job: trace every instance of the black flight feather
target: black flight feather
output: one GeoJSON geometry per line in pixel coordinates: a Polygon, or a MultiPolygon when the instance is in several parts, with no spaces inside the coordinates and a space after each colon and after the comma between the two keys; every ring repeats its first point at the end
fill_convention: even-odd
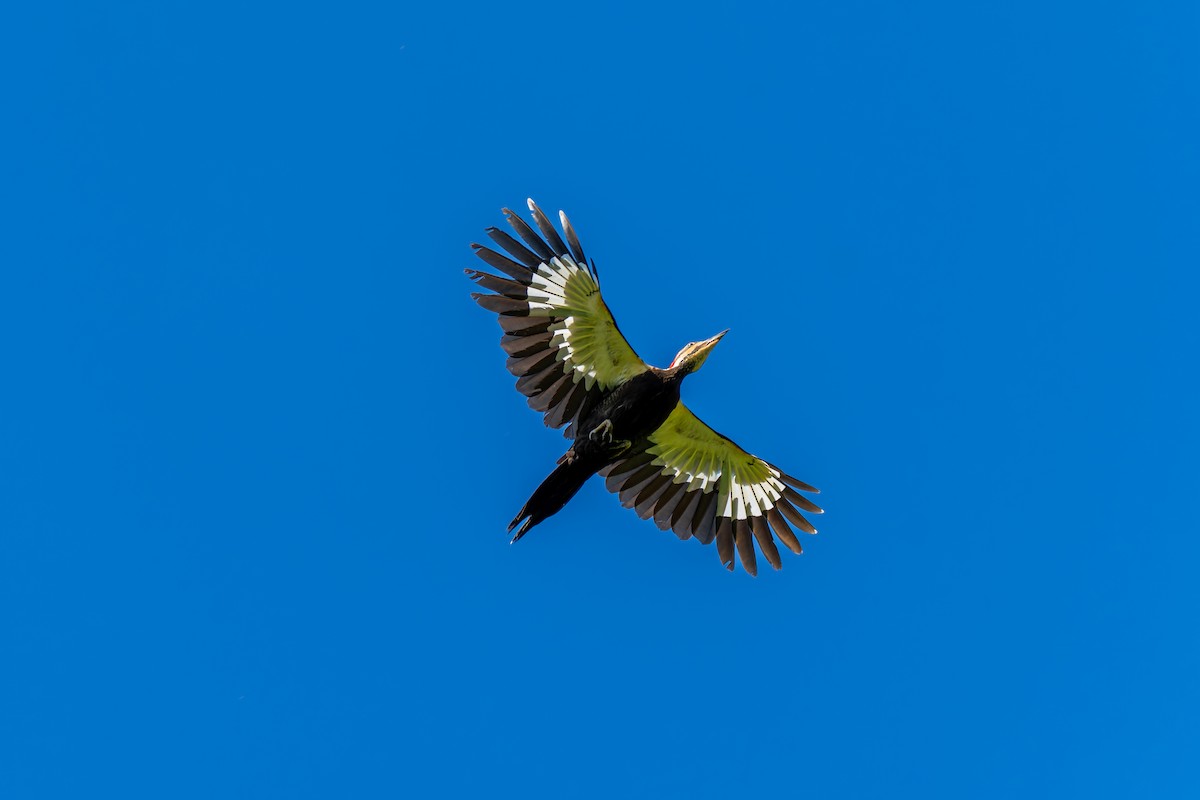
{"type": "Polygon", "coordinates": [[[549,347],[553,334],[547,330],[543,332],[527,336],[516,336],[508,334],[501,337],[500,343],[502,348],[509,356],[521,356],[530,355],[536,350],[543,350],[549,347]]]}
{"type": "Polygon", "coordinates": [[[697,490],[690,490],[685,492],[685,500],[679,504],[671,517],[671,529],[681,541],[692,537],[693,520],[700,502],[702,493],[697,490]]]}
{"type": "Polygon", "coordinates": [[[773,540],[765,518],[761,516],[755,516],[750,518],[751,529],[760,549],[772,567],[777,570],[781,569],[782,564],[779,552],[773,540]]]}
{"type": "Polygon", "coordinates": [[[693,522],[692,529],[693,534],[697,540],[706,545],[712,542],[715,534],[716,516],[716,509],[719,493],[715,490],[702,493],[702,497],[693,522]]]}
{"type": "Polygon", "coordinates": [[[527,286],[518,282],[492,275],[488,273],[469,269],[463,271],[479,285],[492,291],[514,299],[527,300],[527,286]]]}
{"type": "Polygon", "coordinates": [[[471,246],[474,250],[476,255],[494,268],[519,281],[528,283],[532,280],[533,272],[524,266],[480,244],[472,243],[471,246]]]}
{"type": "Polygon", "coordinates": [[[777,538],[785,544],[793,553],[799,554],[803,551],[798,539],[788,526],[776,507],[767,511],[767,519],[777,538]]]}
{"type": "Polygon", "coordinates": [[[556,255],[546,244],[530,227],[522,218],[510,210],[506,208],[502,210],[507,220],[519,236],[540,258],[541,262],[548,262],[556,255]]]}
{"type": "Polygon", "coordinates": [[[576,262],[580,265],[586,267],[588,262],[575,231],[565,213],[560,211],[560,221],[567,239],[570,245],[571,254],[576,262]]]}
{"type": "Polygon", "coordinates": [[[470,295],[480,306],[503,316],[528,316],[529,308],[528,302],[497,295],[474,292],[470,295]]]}
{"type": "Polygon", "coordinates": [[[785,487],[782,494],[787,499],[797,506],[812,513],[820,514],[824,511],[817,505],[789,487],[785,487]]]}
{"type": "Polygon", "coordinates": [[[569,251],[556,230],[541,210],[530,198],[528,206],[541,233],[545,239],[550,245],[556,255],[566,255],[569,251]]]}
{"type": "Polygon", "coordinates": [[[781,471],[780,472],[780,477],[782,481],[792,486],[801,491],[820,494],[820,490],[781,471]]]}
{"type": "Polygon", "coordinates": [[[734,538],[739,557],[746,572],[753,576],[757,576],[757,566],[753,542],[751,536],[749,524],[746,520],[735,520],[734,525],[734,538]]]}
{"type": "Polygon", "coordinates": [[[668,491],[673,485],[671,475],[660,475],[638,494],[637,501],[634,507],[636,513],[643,519],[649,519],[653,514],[662,495],[668,491]]]}
{"type": "Polygon", "coordinates": [[[808,533],[813,534],[817,532],[814,526],[805,518],[784,498],[777,502],[776,506],[787,520],[798,528],[808,533]]]}
{"type": "Polygon", "coordinates": [[[715,536],[719,558],[721,562],[728,570],[733,571],[734,567],[734,551],[733,526],[730,518],[722,516],[718,519],[715,536]]]}
{"type": "Polygon", "coordinates": [[[485,230],[490,238],[514,258],[532,270],[536,270],[542,261],[535,254],[516,241],[507,233],[495,227],[490,227],[485,230]]]}
{"type": "Polygon", "coordinates": [[[519,377],[527,375],[540,373],[554,364],[556,359],[556,352],[552,350],[543,350],[524,357],[510,357],[506,362],[506,366],[512,374],[519,377]]]}

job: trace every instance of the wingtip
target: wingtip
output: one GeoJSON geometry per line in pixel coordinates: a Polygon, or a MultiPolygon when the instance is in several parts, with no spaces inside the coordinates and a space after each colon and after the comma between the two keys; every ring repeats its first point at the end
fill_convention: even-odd
{"type": "Polygon", "coordinates": [[[527,197],[527,205],[529,210],[532,211],[536,210],[537,208],[535,201],[531,197],[527,197]]]}

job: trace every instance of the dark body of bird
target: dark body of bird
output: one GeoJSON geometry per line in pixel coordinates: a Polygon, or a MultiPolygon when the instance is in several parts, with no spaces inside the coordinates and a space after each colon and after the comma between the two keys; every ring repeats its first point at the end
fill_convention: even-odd
{"type": "Polygon", "coordinates": [[[593,434],[607,423],[611,425],[611,440],[638,443],[660,427],[679,402],[681,383],[687,373],[682,368],[664,369],[653,368],[628,380],[606,394],[594,410],[582,422],[575,450],[588,447],[594,441],[593,434]]]}
{"type": "Polygon", "coordinates": [[[660,427],[680,401],[680,386],[688,371],[682,365],[671,369],[652,368],[622,383],[604,395],[589,415],[582,420],[575,444],[560,458],[558,467],[540,485],[509,526],[509,531],[524,519],[513,541],[519,539],[532,527],[560,510],[593,474],[617,461],[628,451],[645,447],[648,435],[660,427]]]}
{"type": "Polygon", "coordinates": [[[559,428],[574,442],[508,527],[519,527],[513,541],[561,509],[591,476],[598,473],[624,506],[683,539],[694,538],[706,545],[715,541],[722,564],[732,570],[735,550],[747,572],[756,574],[755,542],[773,568],[782,565],[775,538],[796,554],[803,549],[789,524],[811,534],[817,531],[798,510],[821,514],[821,509],[800,493],[818,491],[743,449],[702,422],[679,398],[682,380],[700,368],[724,333],[683,346],[667,369],[646,365],[624,338],[602,298],[595,263],[587,258],[566,216],[560,213],[562,236],[531,199],[528,204],[538,231],[506,208],[505,215],[520,241],[494,227],[486,231],[499,250],[472,244],[477,256],[500,274],[468,269],[467,276],[486,291],[471,294],[480,306],[497,314],[508,368],[530,407],[542,413],[547,426],[559,428]]]}

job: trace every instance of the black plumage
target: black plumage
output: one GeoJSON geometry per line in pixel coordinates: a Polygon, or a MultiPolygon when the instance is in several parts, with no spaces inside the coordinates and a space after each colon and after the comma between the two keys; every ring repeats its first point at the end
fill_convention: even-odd
{"type": "Polygon", "coordinates": [[[472,243],[475,255],[501,275],[470,269],[464,272],[482,291],[470,295],[480,306],[495,313],[503,331],[500,343],[507,357],[506,365],[531,408],[543,413],[546,426],[561,428],[573,444],[511,522],[515,542],[542,521],[559,511],[591,475],[599,473],[624,506],[682,539],[694,537],[705,545],[715,541],[721,562],[732,570],[735,551],[747,572],[757,574],[755,546],[776,570],[782,565],[775,538],[796,554],[802,549],[789,524],[808,533],[816,531],[798,509],[821,514],[820,508],[799,493],[818,491],[745,451],[698,420],[679,399],[682,381],[700,367],[723,334],[684,346],[668,369],[646,366],[628,344],[600,295],[595,261],[587,258],[573,226],[561,212],[562,236],[531,200],[533,227],[508,209],[503,211],[517,238],[495,227],[485,229],[497,249],[472,243]]]}

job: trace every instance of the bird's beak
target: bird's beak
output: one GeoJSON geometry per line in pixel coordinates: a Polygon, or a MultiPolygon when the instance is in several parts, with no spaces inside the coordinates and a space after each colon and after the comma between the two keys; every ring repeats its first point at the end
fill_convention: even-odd
{"type": "Polygon", "coordinates": [[[711,349],[730,331],[727,329],[701,343],[701,345],[698,349],[699,354],[701,354],[706,358],[711,349]]]}

